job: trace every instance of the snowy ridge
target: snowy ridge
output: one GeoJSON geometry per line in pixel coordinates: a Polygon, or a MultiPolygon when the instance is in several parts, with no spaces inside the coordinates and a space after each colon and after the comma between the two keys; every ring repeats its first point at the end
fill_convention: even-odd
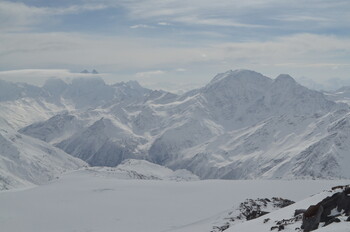
{"type": "Polygon", "coordinates": [[[183,181],[192,181],[199,180],[199,178],[190,172],[186,170],[179,170],[173,171],[165,167],[143,160],[137,160],[129,159],[124,161],[116,167],[89,167],[77,172],[90,172],[97,176],[102,177],[114,178],[121,179],[132,179],[155,180],[183,181]]]}
{"type": "Polygon", "coordinates": [[[41,141],[15,132],[10,130],[2,130],[0,132],[0,190],[22,187],[26,187],[39,184],[44,184],[68,171],[74,170],[87,165],[84,161],[74,158],[61,150],[41,141]]]}
{"type": "MultiPolygon", "coordinates": [[[[285,208],[281,209],[265,215],[257,219],[243,223],[234,225],[226,230],[224,230],[228,232],[241,231],[249,232],[262,231],[305,231],[302,229],[303,215],[301,214],[297,214],[296,211],[302,209],[307,209],[310,205],[315,205],[328,197],[330,197],[336,193],[340,193],[338,189],[337,190],[327,191],[320,193],[305,199],[285,208]]],[[[346,215],[345,217],[339,216],[344,221],[338,221],[341,223],[336,223],[334,222],[329,225],[324,223],[320,223],[319,227],[311,231],[338,232],[349,231],[349,227],[346,215]]],[[[341,214],[341,212],[338,212],[336,208],[334,211],[334,215],[341,214]]],[[[332,217],[332,212],[329,216],[332,217]]]]}
{"type": "Polygon", "coordinates": [[[350,209],[348,204],[350,196],[342,194],[342,186],[332,187],[332,190],[325,190],[321,192],[305,198],[296,202],[277,197],[269,198],[248,199],[238,204],[233,208],[217,215],[191,224],[171,231],[178,232],[191,232],[198,231],[223,232],[221,231],[229,232],[242,231],[246,232],[267,231],[284,231],[288,232],[295,231],[311,231],[306,229],[302,229],[308,224],[306,217],[307,212],[310,206],[314,206],[320,204],[325,204],[325,214],[320,218],[324,217],[327,222],[315,223],[318,225],[312,231],[344,232],[349,230],[349,216],[346,216],[345,209],[337,210],[337,204],[349,211],[350,209]],[[336,200],[330,200],[337,196],[341,196],[336,200]],[[336,218],[340,220],[333,220],[336,218]]]}
{"type": "MultiPolygon", "coordinates": [[[[329,100],[320,92],[310,90],[300,85],[289,75],[281,74],[275,80],[250,70],[236,70],[219,74],[207,85],[179,96],[162,91],[154,91],[143,88],[136,82],[119,83],[112,86],[107,85],[99,78],[76,80],[68,85],[54,79],[44,87],[59,103],[41,96],[31,100],[50,105],[48,112],[56,107],[61,110],[60,114],[53,110],[42,115],[43,120],[32,125],[33,119],[27,120],[27,124],[21,123],[20,132],[35,137],[52,144],[70,154],[84,160],[93,166],[116,166],[126,159],[143,159],[174,169],[187,169],[202,178],[247,179],[263,178],[268,179],[282,178],[286,179],[301,178],[350,178],[348,147],[350,136],[347,129],[349,118],[349,106],[329,100]],[[59,87],[55,93],[55,84],[59,87]],[[69,112],[63,115],[62,110],[69,112]]],[[[5,114],[5,119],[12,123],[10,117],[16,110],[21,111],[23,107],[14,105],[10,113],[5,114]]],[[[6,101],[8,112],[12,102],[6,101]]],[[[35,111],[31,109],[25,111],[35,115],[35,111]]]]}
{"type": "Polygon", "coordinates": [[[348,105],[350,104],[350,86],[345,86],[335,91],[327,92],[325,91],[324,93],[327,98],[333,101],[349,104],[348,105]]]}

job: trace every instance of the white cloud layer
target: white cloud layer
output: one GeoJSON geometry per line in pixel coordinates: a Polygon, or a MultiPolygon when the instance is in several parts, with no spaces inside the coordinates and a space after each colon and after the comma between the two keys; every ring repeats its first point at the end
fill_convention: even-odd
{"type": "Polygon", "coordinates": [[[155,70],[153,71],[139,72],[135,74],[136,77],[141,78],[156,76],[161,75],[163,75],[167,72],[160,70],[155,70]]]}
{"type": "MultiPolygon", "coordinates": [[[[72,78],[87,77],[91,77],[96,76],[95,74],[75,73],[72,72],[66,69],[21,69],[17,70],[0,71],[0,79],[13,82],[25,82],[40,86],[41,85],[49,78],[59,78],[68,81],[72,78]]],[[[104,75],[105,74],[100,74],[97,76],[103,77],[104,75]]]]}
{"type": "Polygon", "coordinates": [[[4,1],[0,1],[0,29],[3,31],[25,31],[29,30],[32,26],[36,25],[55,21],[54,16],[72,14],[76,14],[87,11],[92,11],[99,10],[107,8],[107,5],[101,4],[94,4],[72,5],[68,7],[54,8],[29,6],[23,3],[18,2],[4,1]]]}
{"type": "Polygon", "coordinates": [[[59,64],[66,66],[82,65],[86,67],[95,66],[105,67],[110,70],[113,66],[117,70],[128,69],[152,69],[156,67],[166,66],[175,69],[180,66],[184,66],[195,63],[205,63],[210,62],[214,65],[223,62],[231,62],[236,64],[279,65],[294,67],[299,66],[349,66],[342,58],[350,53],[350,38],[339,38],[332,36],[325,36],[309,34],[300,34],[278,38],[274,40],[262,42],[258,41],[245,42],[198,44],[192,47],[184,46],[180,43],[156,39],[122,37],[118,36],[93,36],[75,33],[41,33],[17,34],[1,34],[0,57],[2,61],[0,68],[4,70],[7,66],[16,69],[22,67],[36,67],[41,68],[53,66],[59,64]]]}
{"type": "MultiPolygon", "coordinates": [[[[77,72],[86,68],[108,73],[117,73],[129,78],[152,79],[154,84],[165,77],[176,78],[184,85],[188,83],[204,83],[212,76],[227,69],[246,68],[257,70],[271,76],[284,72],[297,77],[306,76],[317,82],[329,78],[349,79],[350,29],[350,5],[348,0],[335,0],[331,1],[317,0],[308,1],[302,0],[245,0],[165,0],[89,0],[55,1],[55,6],[48,7],[44,0],[36,0],[36,6],[30,5],[28,1],[0,1],[0,70],[39,69],[68,69],[77,72]],[[96,20],[89,21],[90,25],[84,24],[86,17],[96,13],[96,20]],[[77,21],[72,22],[75,26],[70,27],[72,18],[77,21]]],[[[50,71],[41,71],[35,75],[50,75],[50,71]]],[[[13,73],[1,73],[11,76],[13,73]]],[[[72,74],[66,71],[67,76],[72,74]]]]}

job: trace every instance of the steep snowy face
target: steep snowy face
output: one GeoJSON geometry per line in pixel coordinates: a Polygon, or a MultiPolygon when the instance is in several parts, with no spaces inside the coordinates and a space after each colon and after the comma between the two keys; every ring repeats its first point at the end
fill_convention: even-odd
{"type": "Polygon", "coordinates": [[[271,79],[253,71],[245,70],[238,70],[234,71],[229,71],[225,73],[219,74],[206,86],[199,92],[207,101],[211,111],[215,112],[215,118],[222,121],[240,121],[244,120],[246,114],[249,113],[249,108],[252,108],[253,105],[258,107],[257,111],[265,106],[258,104],[263,98],[272,82],[271,79]]]}
{"type": "Polygon", "coordinates": [[[327,99],[337,102],[345,103],[349,105],[350,105],[350,86],[346,86],[334,91],[328,92],[324,92],[325,95],[327,99]]]}
{"type": "Polygon", "coordinates": [[[0,102],[3,101],[12,101],[27,97],[32,98],[41,97],[39,96],[47,97],[47,94],[40,88],[35,86],[22,83],[13,83],[2,80],[0,80],[0,102]]]}
{"type": "Polygon", "coordinates": [[[123,82],[115,84],[112,87],[114,88],[116,97],[115,98],[116,100],[124,105],[133,103],[142,102],[145,98],[147,95],[151,93],[151,90],[144,88],[136,81],[129,81],[127,82],[123,82]]]}
{"type": "MultiPolygon", "coordinates": [[[[219,74],[205,87],[191,91],[180,96],[162,91],[153,91],[143,88],[136,82],[119,83],[111,86],[107,85],[100,79],[78,79],[70,85],[55,80],[43,86],[50,96],[57,95],[63,103],[70,102],[77,108],[68,108],[70,113],[61,113],[51,118],[46,113],[41,117],[49,120],[28,126],[19,131],[55,145],[71,155],[83,159],[91,165],[101,166],[115,166],[128,158],[145,159],[175,169],[186,168],[202,178],[246,179],[251,178],[292,178],[296,177],[327,178],[350,177],[346,167],[350,162],[346,153],[349,136],[346,130],[339,126],[329,127],[337,122],[347,122],[349,107],[326,99],[322,93],[310,90],[300,85],[291,77],[285,74],[279,76],[274,80],[253,71],[245,70],[237,70],[219,74]],[[55,93],[55,85],[60,86],[55,93]]],[[[5,119],[12,123],[7,112],[5,119]]]]}
{"type": "Polygon", "coordinates": [[[335,110],[337,107],[335,103],[326,99],[322,93],[308,89],[300,85],[290,76],[285,74],[281,74],[275,79],[266,95],[265,101],[269,108],[273,109],[273,113],[283,114],[306,115],[304,116],[319,113],[323,114],[330,111],[335,110]]]}
{"type": "Polygon", "coordinates": [[[101,118],[89,127],[77,133],[56,145],[58,147],[66,152],[87,162],[93,166],[115,166],[122,162],[124,159],[133,158],[146,158],[137,150],[137,146],[144,143],[144,139],[133,135],[125,126],[116,124],[111,119],[101,118]]]}
{"type": "Polygon", "coordinates": [[[39,140],[17,133],[10,129],[8,130],[0,130],[0,190],[9,189],[17,187],[26,187],[35,184],[41,184],[46,183],[67,171],[74,170],[87,165],[86,163],[69,155],[61,150],[39,140]]]}
{"type": "Polygon", "coordinates": [[[74,103],[76,108],[93,107],[97,107],[98,105],[102,105],[107,102],[113,99],[114,96],[114,92],[111,86],[105,84],[101,78],[78,78],[73,80],[64,93],[63,97],[70,100],[74,103]]]}
{"type": "Polygon", "coordinates": [[[53,144],[56,143],[61,142],[62,140],[71,136],[75,133],[83,128],[83,122],[79,120],[76,116],[68,114],[67,112],[55,115],[46,121],[32,124],[19,130],[20,133],[28,135],[53,144]]]}
{"type": "Polygon", "coordinates": [[[330,123],[330,124],[327,128],[328,135],[317,142],[313,144],[296,156],[296,164],[292,171],[294,176],[315,176],[319,178],[326,178],[330,176],[334,177],[347,178],[350,176],[350,170],[347,168],[350,163],[350,157],[349,153],[350,145],[350,114],[346,114],[346,115],[330,123]]]}
{"type": "Polygon", "coordinates": [[[68,88],[68,84],[62,80],[57,78],[51,78],[47,80],[42,88],[44,90],[49,94],[49,97],[46,99],[57,104],[60,104],[62,100],[61,98],[63,94],[67,89],[68,88]]]}

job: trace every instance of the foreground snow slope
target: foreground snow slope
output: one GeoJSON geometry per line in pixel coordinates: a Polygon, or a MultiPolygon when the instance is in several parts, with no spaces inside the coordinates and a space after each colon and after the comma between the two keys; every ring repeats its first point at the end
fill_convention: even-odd
{"type": "MultiPolygon", "coordinates": [[[[315,205],[327,197],[331,196],[340,190],[328,190],[314,195],[289,206],[275,211],[253,220],[240,223],[234,225],[225,231],[230,232],[240,231],[249,232],[257,232],[255,231],[267,232],[272,230],[272,227],[276,226],[277,222],[282,220],[288,221],[284,227],[283,231],[287,232],[298,231],[303,231],[300,230],[302,223],[302,215],[298,220],[289,220],[295,217],[294,216],[295,210],[300,209],[307,209],[310,205],[315,205]]],[[[313,231],[332,232],[337,232],[350,231],[350,224],[346,220],[347,216],[344,216],[340,223],[335,223],[325,226],[324,227],[324,223],[320,223],[319,228],[313,231]]],[[[342,213],[335,210],[334,215],[342,213]]],[[[277,231],[278,229],[273,230],[277,231]]]]}
{"type": "MultiPolygon", "coordinates": [[[[3,231],[12,232],[43,232],[74,231],[83,232],[87,231],[106,232],[110,231],[149,232],[158,232],[175,230],[180,231],[187,231],[186,226],[201,222],[202,220],[224,212],[248,198],[269,197],[278,196],[294,200],[300,200],[330,187],[345,182],[339,181],[250,181],[214,180],[183,182],[147,180],[120,180],[116,178],[97,175],[93,172],[85,171],[78,171],[64,175],[62,178],[48,184],[21,191],[12,191],[0,192],[0,224],[3,231]]],[[[190,232],[210,231],[211,227],[204,226],[190,232]]]]}

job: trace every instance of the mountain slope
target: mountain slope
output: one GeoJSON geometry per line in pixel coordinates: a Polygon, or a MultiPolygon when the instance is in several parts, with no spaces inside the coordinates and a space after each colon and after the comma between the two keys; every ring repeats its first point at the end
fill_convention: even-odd
{"type": "Polygon", "coordinates": [[[155,180],[178,181],[195,181],[200,179],[190,172],[183,169],[174,171],[163,166],[162,166],[143,160],[126,159],[120,164],[116,167],[90,167],[83,170],[79,170],[78,172],[84,172],[92,173],[97,176],[104,177],[122,179],[134,179],[155,180]]]}
{"type": "Polygon", "coordinates": [[[61,150],[41,141],[18,133],[9,128],[0,130],[0,190],[15,188],[20,187],[25,187],[33,185],[46,183],[67,171],[74,170],[87,165],[86,163],[81,160],[74,158],[61,150]]]}
{"type": "Polygon", "coordinates": [[[279,75],[275,80],[256,72],[247,70],[236,70],[219,74],[207,85],[179,96],[161,91],[153,91],[145,89],[135,82],[121,83],[109,86],[96,79],[90,81],[84,80],[82,86],[71,85],[65,86],[58,81],[59,89],[76,87],[74,91],[57,91],[63,102],[72,101],[71,105],[78,108],[69,110],[68,116],[55,116],[48,120],[25,127],[20,132],[42,139],[62,149],[66,152],[87,161],[91,165],[116,166],[126,159],[143,159],[175,169],[188,169],[202,178],[247,179],[254,178],[350,178],[350,173],[346,167],[350,164],[350,159],[347,152],[350,136],[347,131],[350,106],[329,100],[321,93],[299,85],[293,78],[285,74],[279,75]],[[86,93],[91,92],[91,96],[99,96],[88,101],[79,99],[79,91],[86,93]]]}

